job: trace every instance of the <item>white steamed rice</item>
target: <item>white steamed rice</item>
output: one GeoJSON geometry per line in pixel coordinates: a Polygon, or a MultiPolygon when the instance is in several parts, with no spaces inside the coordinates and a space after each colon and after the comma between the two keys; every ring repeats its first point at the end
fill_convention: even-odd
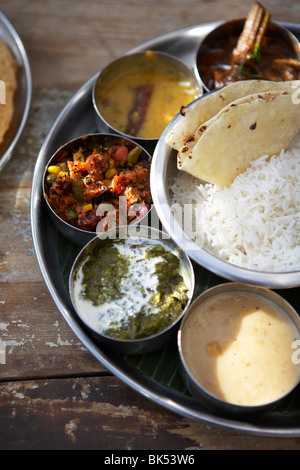
{"type": "Polygon", "coordinates": [[[222,188],[209,184],[203,184],[185,172],[179,172],[171,187],[171,200],[176,216],[180,218],[184,229],[198,244],[209,250],[219,257],[233,264],[247,268],[261,271],[276,272],[296,271],[300,269],[300,136],[299,133],[288,150],[270,158],[263,156],[254,162],[251,167],[237,177],[229,188],[222,188]],[[185,215],[185,220],[179,213],[177,205],[179,205],[185,215]]]}

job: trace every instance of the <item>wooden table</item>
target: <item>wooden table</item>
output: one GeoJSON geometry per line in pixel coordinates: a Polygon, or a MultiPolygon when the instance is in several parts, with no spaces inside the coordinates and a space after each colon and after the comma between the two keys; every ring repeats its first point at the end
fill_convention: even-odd
{"type": "MultiPolygon", "coordinates": [[[[58,311],[43,282],[32,246],[29,212],[31,180],[37,156],[45,137],[58,113],[77,89],[99,69],[128,49],[151,38],[177,29],[210,21],[223,20],[246,15],[251,3],[238,0],[213,1],[197,0],[153,0],[148,3],[143,0],[90,0],[86,3],[78,0],[30,0],[1,1],[2,11],[14,25],[24,42],[31,64],[33,79],[33,97],[31,110],[25,132],[16,152],[0,176],[1,239],[0,256],[0,339],[6,344],[6,364],[0,364],[0,449],[103,449],[107,450],[126,449],[162,450],[241,449],[299,449],[300,440],[254,436],[193,421],[170,412],[137,393],[111,374],[85,348],[70,329],[58,311]]],[[[265,0],[264,5],[271,10],[275,20],[300,22],[299,2],[290,0],[265,0]]]]}

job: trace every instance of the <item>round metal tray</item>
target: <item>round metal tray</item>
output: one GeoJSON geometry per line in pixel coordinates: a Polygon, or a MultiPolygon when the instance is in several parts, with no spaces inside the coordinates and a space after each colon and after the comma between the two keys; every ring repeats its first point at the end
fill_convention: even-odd
{"type": "MultiPolygon", "coordinates": [[[[116,354],[103,346],[84,326],[73,310],[67,286],[67,281],[71,265],[79,249],[68,242],[57,232],[49,217],[42,193],[42,177],[46,163],[59,146],[74,138],[87,133],[107,130],[97,128],[92,101],[92,88],[98,73],[79,89],[62,111],[53,125],[39,153],[33,177],[31,200],[31,221],[33,242],[38,263],[48,289],[58,309],[72,330],[89,351],[109,370],[126,384],[156,403],[180,415],[204,422],[248,433],[281,437],[300,436],[300,390],[296,391],[290,399],[275,410],[250,421],[228,419],[209,412],[188,394],[183,385],[177,368],[178,362],[178,354],[176,343],[171,342],[161,351],[143,356],[128,357],[116,354]],[[64,259],[59,255],[64,252],[64,259]]],[[[145,43],[131,50],[133,52],[150,48],[173,54],[190,66],[194,66],[195,52],[204,36],[219,23],[207,24],[184,29],[161,36],[145,43]]],[[[195,263],[196,287],[195,296],[214,285],[225,281],[218,277],[195,263]]],[[[299,290],[290,289],[285,292],[279,292],[290,301],[299,297],[299,290]]],[[[296,35],[300,36],[300,25],[283,23],[296,35]]]]}
{"type": "Polygon", "coordinates": [[[0,146],[0,172],[11,157],[24,129],[27,120],[30,107],[32,94],[32,83],[30,66],[26,52],[22,42],[17,32],[7,18],[0,11],[0,38],[5,42],[12,52],[16,60],[18,67],[17,83],[18,84],[14,99],[14,112],[11,124],[4,137],[4,139],[0,146]]]}

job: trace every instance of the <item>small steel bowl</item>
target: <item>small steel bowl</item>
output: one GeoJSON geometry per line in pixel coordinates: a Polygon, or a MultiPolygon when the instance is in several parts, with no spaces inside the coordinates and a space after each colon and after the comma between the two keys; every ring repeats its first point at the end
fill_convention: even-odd
{"type": "MultiPolygon", "coordinates": [[[[200,45],[196,55],[196,60],[198,72],[201,80],[202,85],[205,91],[211,91],[216,89],[209,84],[209,79],[205,77],[203,69],[203,59],[209,55],[211,50],[215,50],[214,54],[218,57],[218,51],[222,49],[223,45],[232,37],[232,43],[236,44],[239,37],[242,32],[246,18],[241,19],[235,19],[231,21],[227,21],[222,23],[210,32],[203,40],[200,45]]],[[[296,59],[300,60],[300,44],[298,40],[288,29],[276,22],[270,21],[268,27],[267,31],[290,46],[291,51],[293,52],[296,59]]],[[[298,78],[300,78],[300,66],[298,72],[298,78]]],[[[222,61],[223,66],[227,63],[226,61],[222,61]]],[[[228,64],[230,64],[230,57],[228,56],[228,64]]]]}
{"type": "Polygon", "coordinates": [[[164,346],[172,338],[176,339],[176,335],[179,323],[189,306],[193,296],[195,285],[195,278],[192,263],[186,254],[180,250],[168,235],[155,228],[143,226],[125,226],[110,230],[98,236],[88,243],[80,252],[75,260],[70,273],[69,282],[69,291],[74,310],[83,323],[96,337],[99,341],[116,352],[123,354],[143,354],[151,352],[164,346]],[[163,330],[153,335],[131,340],[123,340],[108,336],[98,331],[97,328],[87,322],[80,313],[76,307],[74,291],[74,281],[80,267],[88,255],[92,253],[94,249],[103,246],[113,239],[122,239],[133,238],[139,240],[152,240],[155,244],[159,243],[164,245],[179,257],[185,272],[185,280],[189,289],[189,300],[182,312],[173,323],[163,330]]]}
{"type": "MultiPolygon", "coordinates": [[[[229,294],[233,296],[239,293],[245,293],[272,304],[284,317],[288,319],[295,328],[298,333],[298,339],[294,338],[299,348],[300,328],[300,320],[298,314],[290,304],[279,295],[273,291],[262,287],[256,287],[245,284],[232,282],[218,285],[207,290],[196,298],[191,305],[181,322],[180,327],[178,332],[179,368],[187,388],[192,396],[198,400],[202,405],[208,409],[221,415],[240,418],[241,416],[254,417],[273,409],[298,386],[300,379],[300,365],[298,365],[298,370],[299,376],[298,381],[286,394],[271,402],[247,406],[230,403],[218,397],[203,387],[199,381],[192,375],[183,352],[184,348],[184,341],[187,342],[188,336],[183,342],[183,333],[189,319],[193,314],[197,308],[207,301],[212,299],[221,294],[229,294]]],[[[291,361],[295,360],[292,357],[293,351],[291,344],[291,361]]],[[[300,364],[297,358],[295,364],[300,364]]]]}
{"type": "MultiPolygon", "coordinates": [[[[277,289],[285,289],[300,286],[300,270],[284,272],[269,272],[245,268],[231,263],[219,257],[194,239],[184,228],[185,218],[181,221],[178,218],[172,200],[172,187],[174,179],[178,174],[176,152],[167,142],[167,138],[172,129],[183,116],[179,113],[166,128],[163,133],[157,144],[153,155],[150,178],[151,190],[155,210],[166,232],[174,239],[178,246],[188,254],[192,260],[215,274],[228,280],[235,281],[277,289]]],[[[206,94],[188,106],[192,106],[200,99],[206,100],[206,94]]]]}
{"type": "Polygon", "coordinates": [[[105,125],[110,131],[131,139],[148,149],[153,149],[159,137],[155,138],[151,137],[147,138],[143,138],[127,134],[114,127],[112,123],[106,121],[97,104],[97,89],[101,88],[123,73],[130,71],[147,71],[155,68],[160,69],[171,74],[175,74],[185,80],[189,80],[194,86],[200,97],[203,92],[199,77],[196,71],[186,65],[179,59],[169,54],[156,51],[142,51],[144,52],[127,53],[109,64],[100,71],[95,81],[93,88],[92,99],[96,115],[96,119],[100,126],[105,125]]]}
{"type": "MultiPolygon", "coordinates": [[[[52,221],[60,233],[69,240],[79,246],[83,246],[91,240],[98,234],[96,232],[86,231],[72,225],[61,219],[55,212],[49,203],[46,195],[47,191],[47,187],[45,182],[47,174],[47,169],[50,165],[54,165],[59,159],[64,152],[72,152],[73,149],[78,149],[87,145],[99,145],[103,144],[108,140],[115,143],[120,143],[126,141],[130,148],[132,148],[138,145],[137,143],[114,134],[97,133],[79,137],[66,143],[57,150],[47,163],[42,181],[43,187],[43,193],[49,212],[52,221]]],[[[142,151],[139,158],[151,162],[151,156],[145,149],[141,147],[142,151]]],[[[152,206],[149,211],[141,217],[130,223],[137,224],[143,223],[147,219],[152,206]]]]}

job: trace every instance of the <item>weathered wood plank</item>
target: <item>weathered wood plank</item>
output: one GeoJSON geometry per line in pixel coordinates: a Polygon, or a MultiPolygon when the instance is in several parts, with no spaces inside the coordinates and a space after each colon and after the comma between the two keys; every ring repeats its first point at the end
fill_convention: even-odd
{"type": "Polygon", "coordinates": [[[0,340],[4,342],[6,353],[6,363],[0,366],[0,380],[5,380],[62,376],[98,373],[106,370],[86,349],[80,341],[73,333],[58,311],[47,291],[46,286],[42,283],[20,283],[10,284],[0,284],[1,317],[0,322],[0,340]]]}
{"type": "Polygon", "coordinates": [[[122,384],[115,377],[88,377],[80,378],[41,380],[11,383],[0,383],[0,449],[21,450],[25,449],[104,450],[180,450],[184,449],[193,451],[202,450],[266,450],[270,449],[291,450],[299,448],[299,439],[279,439],[266,437],[246,436],[238,432],[192,421],[170,412],[159,406],[122,384]]]}

